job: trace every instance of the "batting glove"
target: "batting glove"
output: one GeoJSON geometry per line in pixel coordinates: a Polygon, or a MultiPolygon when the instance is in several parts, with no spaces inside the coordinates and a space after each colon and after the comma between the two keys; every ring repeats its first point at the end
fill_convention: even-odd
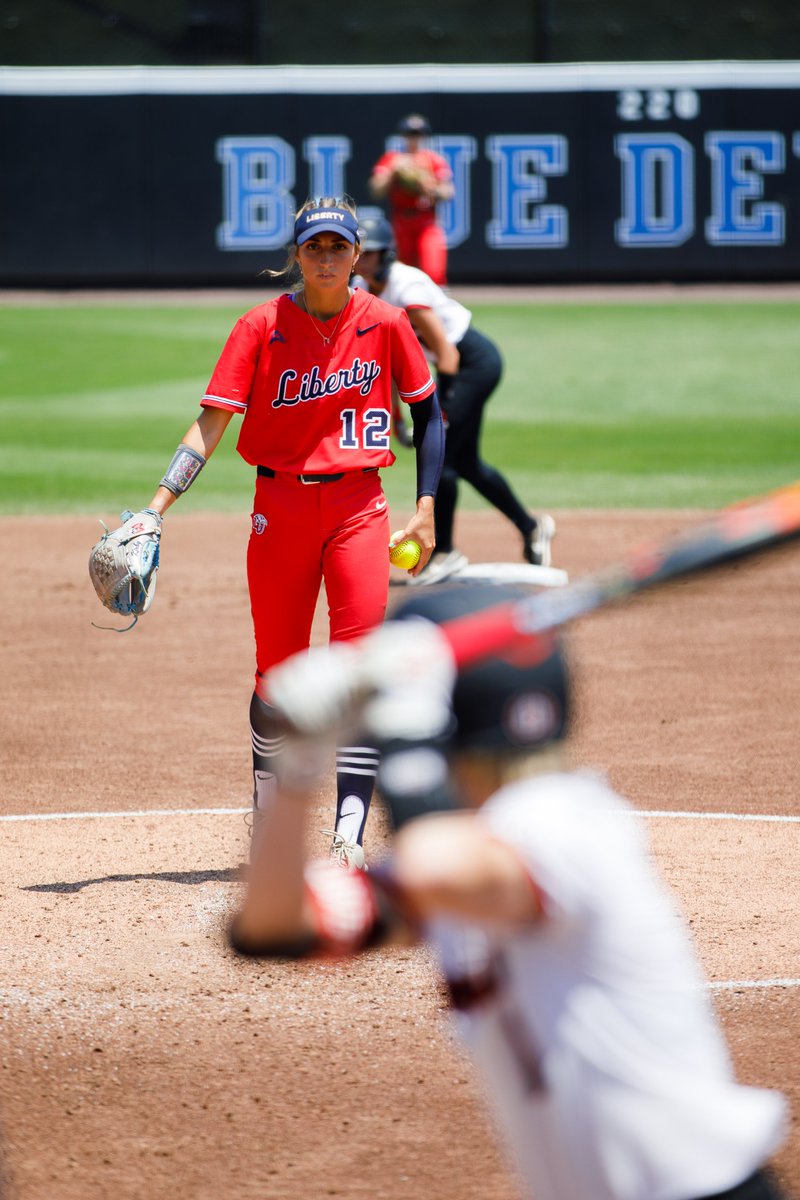
{"type": "Polygon", "coordinates": [[[264,698],[279,709],[288,723],[301,734],[316,734],[356,726],[375,739],[413,741],[437,737],[448,728],[451,718],[450,703],[456,668],[448,643],[437,626],[420,618],[399,622],[388,622],[358,643],[333,643],[293,657],[266,673],[264,698]]]}
{"type": "Polygon", "coordinates": [[[448,643],[438,626],[421,618],[412,618],[402,621],[388,622],[364,640],[362,669],[370,688],[361,718],[362,726],[378,743],[397,740],[409,742],[422,741],[438,737],[449,728],[451,721],[451,697],[456,674],[455,663],[448,643]]]}
{"type": "Polygon", "coordinates": [[[329,646],[312,648],[289,658],[266,673],[260,685],[261,697],[275,707],[290,728],[302,735],[322,734],[336,730],[348,723],[365,699],[364,682],[359,674],[357,653],[354,643],[333,643],[329,646]]]}

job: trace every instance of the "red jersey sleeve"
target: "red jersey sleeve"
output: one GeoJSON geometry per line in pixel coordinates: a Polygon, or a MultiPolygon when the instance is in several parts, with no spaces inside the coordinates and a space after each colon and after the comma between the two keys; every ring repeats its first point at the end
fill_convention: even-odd
{"type": "Polygon", "coordinates": [[[265,338],[269,322],[265,311],[266,305],[239,318],[230,334],[218,360],[205,394],[201,401],[202,407],[218,407],[241,414],[246,412],[256,373],[259,357],[265,338]]]}
{"type": "Polygon", "coordinates": [[[397,153],[393,151],[387,151],[376,162],[372,170],[372,175],[380,177],[388,176],[392,172],[397,153]]]}
{"type": "Polygon", "coordinates": [[[450,182],[453,178],[453,174],[448,162],[443,156],[433,152],[429,152],[430,157],[428,167],[438,182],[450,182]]]}

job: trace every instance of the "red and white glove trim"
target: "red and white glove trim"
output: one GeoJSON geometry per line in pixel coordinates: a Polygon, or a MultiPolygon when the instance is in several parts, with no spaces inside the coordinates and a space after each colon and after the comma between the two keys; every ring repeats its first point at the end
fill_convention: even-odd
{"type": "Polygon", "coordinates": [[[337,956],[356,953],[368,943],[379,921],[380,915],[373,888],[367,875],[362,871],[344,869],[326,859],[308,863],[305,874],[306,894],[313,911],[319,952],[337,956]]]}

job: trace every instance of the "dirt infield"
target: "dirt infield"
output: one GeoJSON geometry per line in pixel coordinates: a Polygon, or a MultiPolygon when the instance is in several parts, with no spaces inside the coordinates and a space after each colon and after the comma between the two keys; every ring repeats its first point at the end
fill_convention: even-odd
{"type": "MultiPolygon", "coordinates": [[[[90,518],[0,518],[3,571],[2,889],[7,926],[0,1003],[4,1048],[0,1073],[0,1148],[5,1160],[5,1197],[32,1200],[313,1200],[330,1196],[383,1200],[514,1200],[518,1193],[492,1136],[475,1079],[450,1035],[437,979],[425,952],[391,951],[349,964],[255,965],[236,960],[223,944],[226,919],[236,901],[248,840],[242,812],[249,804],[247,712],[252,680],[252,639],[243,565],[248,518],[174,513],[166,521],[158,595],[152,611],[127,635],[98,631],[90,622],[113,623],[94,597],[85,562],[100,527],[90,518]]],[[[644,814],[656,857],[690,920],[741,1078],[782,1089],[798,1112],[800,999],[797,926],[800,759],[798,737],[800,549],[793,547],[579,622],[570,641],[578,679],[577,760],[603,768],[644,814]]],[[[612,560],[644,536],[677,532],[700,513],[557,513],[556,563],[574,576],[612,560]]],[[[517,539],[496,513],[461,514],[458,542],[474,561],[516,560],[517,539]]],[[[784,1183],[800,1195],[800,1140],[796,1119],[775,1164],[784,1183]]],[[[386,845],[386,821],[377,806],[368,826],[368,853],[376,857],[386,845]]],[[[331,822],[331,787],[319,800],[316,826],[331,822]]]]}

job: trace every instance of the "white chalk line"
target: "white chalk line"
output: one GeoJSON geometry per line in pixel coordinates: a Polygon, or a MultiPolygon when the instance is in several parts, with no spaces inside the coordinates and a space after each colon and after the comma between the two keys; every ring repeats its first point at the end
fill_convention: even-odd
{"type": "Polygon", "coordinates": [[[768,979],[766,980],[745,980],[710,982],[705,985],[710,990],[736,991],[745,989],[796,988],[800,987],[800,979],[768,979]]]}
{"type": "Polygon", "coordinates": [[[91,819],[114,819],[189,816],[234,815],[243,815],[251,812],[251,808],[221,808],[163,809],[116,811],[99,811],[27,814],[16,814],[0,815],[0,822],[51,821],[91,819]]]}
{"type": "Polygon", "coordinates": [[[748,821],[782,823],[800,823],[800,816],[788,815],[737,813],[708,813],[685,811],[648,810],[640,810],[635,814],[643,817],[685,819],[748,821]]]}
{"type": "MultiPolygon", "coordinates": [[[[63,812],[35,814],[0,814],[0,823],[75,820],[89,819],[106,820],[133,818],[177,817],[186,816],[191,817],[225,815],[245,815],[251,812],[251,808],[212,807],[208,808],[111,811],[63,812]]],[[[636,810],[631,814],[645,818],[732,821],[747,821],[771,823],[800,823],[800,816],[790,815],[716,812],[712,813],[662,810],[636,810]]]]}
{"type": "MultiPolygon", "coordinates": [[[[192,816],[246,815],[252,808],[237,808],[219,807],[213,808],[133,810],[127,811],[74,812],[35,814],[10,814],[0,815],[0,822],[24,822],[93,819],[111,819],[192,816]]],[[[723,813],[707,813],[658,810],[642,810],[632,813],[636,816],[674,819],[745,820],[768,822],[800,822],[799,816],[723,813]]],[[[790,979],[777,978],[764,980],[735,980],[710,982],[705,985],[709,990],[725,991],[783,989],[800,988],[800,979],[790,979]]]]}

